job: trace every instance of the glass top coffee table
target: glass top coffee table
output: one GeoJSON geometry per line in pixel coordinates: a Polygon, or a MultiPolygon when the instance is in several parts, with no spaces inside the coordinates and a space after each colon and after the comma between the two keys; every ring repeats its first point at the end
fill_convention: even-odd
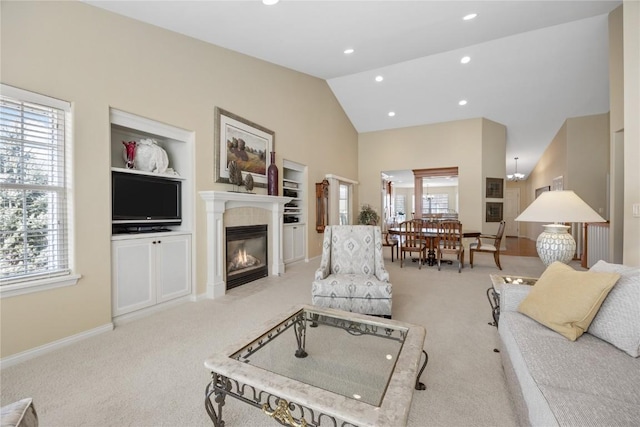
{"type": "Polygon", "coordinates": [[[486,292],[492,311],[493,322],[488,324],[498,327],[500,312],[500,294],[502,287],[506,284],[517,284],[533,286],[537,282],[538,278],[521,276],[507,275],[490,274],[492,285],[486,292]]]}
{"type": "Polygon", "coordinates": [[[301,305],[270,321],[245,338],[206,359],[205,366],[213,376],[206,389],[205,407],[215,426],[223,427],[222,412],[226,396],[231,396],[251,405],[261,408],[265,415],[285,425],[298,426],[343,426],[406,425],[414,389],[425,390],[420,378],[429,358],[423,348],[426,333],[423,327],[396,321],[336,310],[301,305]]]}

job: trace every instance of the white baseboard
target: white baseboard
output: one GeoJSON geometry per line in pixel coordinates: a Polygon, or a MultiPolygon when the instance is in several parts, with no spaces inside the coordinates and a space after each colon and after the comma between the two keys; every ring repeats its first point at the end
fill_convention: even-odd
{"type": "Polygon", "coordinates": [[[130,313],[124,314],[113,318],[113,321],[116,326],[144,317],[154,313],[188,301],[193,301],[193,295],[188,295],[182,297],[154,305],[149,307],[134,311],[130,313]]]}
{"type": "Polygon", "coordinates": [[[0,362],[0,369],[15,365],[36,357],[53,351],[77,342],[106,332],[112,331],[114,327],[114,323],[109,323],[102,326],[76,334],[41,346],[18,353],[1,359],[0,362]]]}

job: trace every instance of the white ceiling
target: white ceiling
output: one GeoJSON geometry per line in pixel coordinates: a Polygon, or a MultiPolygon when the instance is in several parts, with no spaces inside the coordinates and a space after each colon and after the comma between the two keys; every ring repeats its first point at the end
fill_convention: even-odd
{"type": "Polygon", "coordinates": [[[327,80],[358,133],[479,117],[484,117],[507,126],[507,172],[513,172],[514,157],[518,156],[518,170],[528,174],[566,118],[608,112],[609,106],[607,14],[622,1],[397,1],[326,1],[284,0],[274,6],[265,6],[259,1],[89,1],[89,4],[327,80]],[[464,22],[461,17],[472,12],[479,13],[476,19],[464,22]],[[471,57],[471,63],[462,66],[459,58],[466,55],[471,57]],[[373,80],[378,74],[385,78],[380,84],[373,80]],[[461,108],[457,102],[465,98],[469,103],[461,108]],[[356,49],[350,56],[342,52],[347,48],[356,49]],[[387,115],[388,111],[396,111],[394,118],[387,115]]]}

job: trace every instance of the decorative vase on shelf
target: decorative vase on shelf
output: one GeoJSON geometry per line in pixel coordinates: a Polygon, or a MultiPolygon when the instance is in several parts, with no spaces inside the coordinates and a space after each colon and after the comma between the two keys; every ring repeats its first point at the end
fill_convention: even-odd
{"type": "Polygon", "coordinates": [[[134,169],[134,163],[136,148],[136,141],[122,141],[125,148],[124,155],[125,165],[127,169],[134,169]]]}
{"type": "Polygon", "coordinates": [[[278,196],[278,169],[275,163],[275,153],[273,150],[270,154],[270,164],[267,171],[268,195],[278,196]]]}

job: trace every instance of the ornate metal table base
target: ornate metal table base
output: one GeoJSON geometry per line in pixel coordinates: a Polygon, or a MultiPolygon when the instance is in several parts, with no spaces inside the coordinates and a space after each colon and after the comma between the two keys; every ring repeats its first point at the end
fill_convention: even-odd
{"type": "Polygon", "coordinates": [[[426,385],[420,381],[421,376],[428,362],[428,355],[426,351],[422,349],[422,353],[425,355],[425,359],[416,379],[415,389],[418,390],[424,390],[426,389],[426,385]]]}
{"type": "MultiPolygon", "coordinates": [[[[267,392],[258,390],[252,386],[241,383],[237,381],[212,372],[212,380],[207,386],[205,392],[205,408],[215,427],[224,427],[225,423],[222,418],[222,409],[225,404],[225,399],[227,395],[258,408],[262,408],[262,412],[284,425],[295,427],[319,426],[322,421],[327,422],[334,427],[355,427],[355,425],[335,418],[326,414],[318,413],[312,409],[286,400],[267,392]],[[214,406],[214,401],[217,406],[217,412],[214,406]]],[[[425,359],[416,379],[415,390],[426,390],[426,385],[419,380],[428,362],[428,354],[423,350],[425,359]]]]}
{"type": "MultiPolygon", "coordinates": [[[[211,380],[205,389],[205,408],[215,427],[224,427],[223,413],[226,397],[229,396],[260,409],[265,414],[283,425],[295,427],[315,427],[319,426],[348,427],[355,426],[352,421],[359,416],[346,415],[351,422],[341,418],[340,411],[329,410],[333,415],[326,414],[327,409],[312,409],[308,401],[302,404],[262,390],[259,385],[251,385],[228,376],[234,374],[229,372],[223,374],[216,372],[215,364],[211,367],[211,380]]],[[[288,330],[294,332],[296,342],[291,350],[297,358],[307,357],[306,340],[307,324],[312,327],[322,325],[338,328],[353,336],[374,336],[404,343],[407,336],[407,328],[392,328],[382,324],[369,324],[338,317],[320,315],[316,312],[307,312],[303,310],[288,318],[241,349],[230,354],[229,358],[242,366],[250,361],[253,355],[270,342],[288,330]]],[[[426,386],[420,380],[428,362],[428,354],[423,348],[424,359],[413,383],[414,390],[425,390],[426,386]]],[[[362,421],[369,426],[371,421],[362,421]]],[[[420,362],[421,357],[414,353],[420,362]]],[[[357,400],[361,397],[354,394],[357,400]]],[[[227,362],[222,361],[222,367],[227,362]]],[[[419,341],[421,348],[423,341],[419,341]]]]}
{"type": "Polygon", "coordinates": [[[500,311],[500,307],[499,303],[500,301],[500,297],[493,287],[489,287],[486,292],[489,303],[491,307],[492,311],[493,322],[489,322],[489,325],[494,326],[498,326],[500,311]]]}

